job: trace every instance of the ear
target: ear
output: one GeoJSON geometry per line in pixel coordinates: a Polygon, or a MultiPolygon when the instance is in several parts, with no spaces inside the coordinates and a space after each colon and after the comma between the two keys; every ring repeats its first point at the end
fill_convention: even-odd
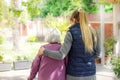
{"type": "Polygon", "coordinates": [[[72,23],[76,23],[76,19],[74,17],[72,21],[74,22],[72,23]]]}

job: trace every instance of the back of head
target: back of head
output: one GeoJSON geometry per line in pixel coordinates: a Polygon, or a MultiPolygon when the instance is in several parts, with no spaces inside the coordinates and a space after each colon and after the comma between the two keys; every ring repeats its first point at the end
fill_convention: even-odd
{"type": "Polygon", "coordinates": [[[70,20],[75,22],[76,23],[80,23],[80,27],[82,34],[82,38],[84,42],[85,46],[86,53],[87,52],[92,52],[93,50],[93,46],[92,33],[90,29],[89,24],[87,17],[87,15],[85,11],[81,9],[77,9],[79,10],[76,10],[73,12],[70,20]]]}
{"type": "Polygon", "coordinates": [[[55,28],[53,28],[49,29],[49,33],[48,31],[46,38],[44,39],[49,43],[60,43],[61,41],[61,34],[59,30],[55,28]]]}

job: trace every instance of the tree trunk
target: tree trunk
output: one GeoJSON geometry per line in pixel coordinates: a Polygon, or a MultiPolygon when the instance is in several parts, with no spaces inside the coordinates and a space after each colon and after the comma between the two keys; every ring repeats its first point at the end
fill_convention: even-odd
{"type": "Polygon", "coordinates": [[[19,30],[19,24],[18,24],[12,28],[13,30],[13,49],[16,53],[19,49],[19,41],[20,37],[19,30]]]}

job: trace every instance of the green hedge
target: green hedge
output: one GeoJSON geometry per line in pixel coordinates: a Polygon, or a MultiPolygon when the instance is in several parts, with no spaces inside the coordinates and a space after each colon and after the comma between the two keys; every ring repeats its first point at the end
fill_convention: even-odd
{"type": "Polygon", "coordinates": [[[38,40],[37,36],[33,35],[29,36],[27,41],[30,42],[38,42],[38,40]]]}

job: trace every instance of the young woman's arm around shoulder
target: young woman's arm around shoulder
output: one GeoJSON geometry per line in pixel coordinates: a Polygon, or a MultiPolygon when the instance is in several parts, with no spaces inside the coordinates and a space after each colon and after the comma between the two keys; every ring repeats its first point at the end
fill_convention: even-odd
{"type": "Polygon", "coordinates": [[[64,59],[68,53],[71,47],[72,43],[72,37],[70,32],[68,31],[65,37],[64,42],[59,51],[55,51],[44,49],[46,48],[41,47],[39,51],[41,56],[42,53],[43,54],[49,57],[60,60],[64,59]]]}

